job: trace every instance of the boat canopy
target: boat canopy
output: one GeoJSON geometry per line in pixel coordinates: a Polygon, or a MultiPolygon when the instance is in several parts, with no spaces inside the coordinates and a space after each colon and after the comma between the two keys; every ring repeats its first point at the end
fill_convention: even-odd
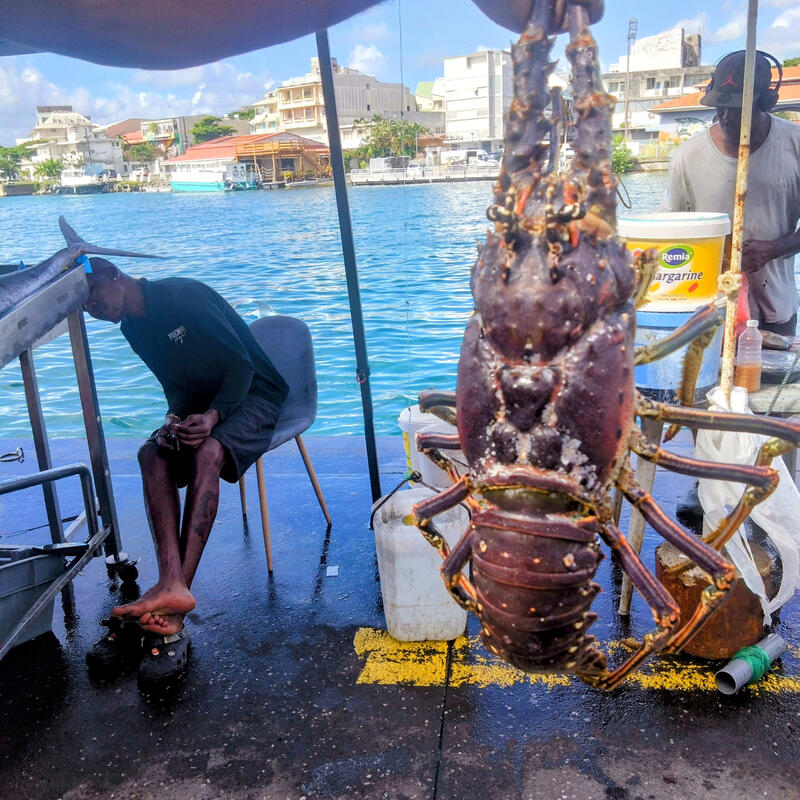
{"type": "Polygon", "coordinates": [[[302,4],[278,0],[187,0],[136,0],[135,4],[92,0],[4,0],[0,23],[0,56],[39,52],[51,52],[110,66],[155,69],[175,69],[203,64],[291,40],[337,23],[373,5],[378,0],[307,0],[302,4]]]}
{"type": "MultiPolygon", "coordinates": [[[[2,0],[0,18],[0,56],[40,52],[50,52],[110,66],[152,69],[178,69],[207,63],[294,39],[334,25],[376,4],[378,0],[171,0],[141,0],[125,3],[107,0],[2,0]]],[[[523,3],[496,4],[496,0],[473,0],[498,24],[520,31],[524,22],[523,3]]]]}

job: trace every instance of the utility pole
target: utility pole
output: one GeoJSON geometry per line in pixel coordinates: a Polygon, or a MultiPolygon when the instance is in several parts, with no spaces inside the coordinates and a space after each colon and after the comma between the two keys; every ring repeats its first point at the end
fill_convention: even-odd
{"type": "Polygon", "coordinates": [[[626,76],[626,87],[625,92],[624,115],[625,139],[630,140],[631,136],[630,132],[629,115],[630,81],[631,83],[630,68],[630,60],[631,46],[636,37],[638,24],[636,18],[630,18],[628,26],[627,41],[626,76]]]}
{"type": "Polygon", "coordinates": [[[88,174],[93,175],[94,171],[93,161],[91,151],[91,145],[90,145],[88,129],[84,128],[85,139],[87,146],[87,154],[89,165],[90,170],[88,174]]]}

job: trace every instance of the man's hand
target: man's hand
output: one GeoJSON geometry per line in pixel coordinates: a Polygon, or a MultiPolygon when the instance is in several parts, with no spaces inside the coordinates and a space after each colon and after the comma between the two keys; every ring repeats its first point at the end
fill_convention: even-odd
{"type": "Polygon", "coordinates": [[[180,418],[172,414],[168,414],[165,419],[164,423],[158,431],[156,435],[156,445],[173,451],[178,449],[178,441],[175,435],[174,428],[175,424],[180,422],[180,418]]]}
{"type": "Polygon", "coordinates": [[[203,414],[192,414],[182,421],[175,424],[173,429],[176,437],[179,442],[193,448],[199,447],[209,436],[214,427],[220,420],[219,412],[215,409],[211,409],[203,414]]]}
{"type": "Polygon", "coordinates": [[[775,243],[772,241],[751,239],[743,242],[742,251],[741,270],[746,273],[752,273],[762,268],[768,262],[778,257],[780,253],[776,251],[775,243]]]}

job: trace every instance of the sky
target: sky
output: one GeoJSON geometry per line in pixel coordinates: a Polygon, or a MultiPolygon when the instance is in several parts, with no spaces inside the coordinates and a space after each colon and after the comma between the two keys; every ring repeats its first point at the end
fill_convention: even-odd
{"type": "MultiPolygon", "coordinates": [[[[316,48],[314,35],[209,64],[182,70],[160,71],[113,68],[51,54],[0,57],[0,145],[7,146],[28,135],[35,123],[35,106],[68,104],[102,126],[131,117],[155,118],[206,113],[222,115],[263,98],[265,93],[287,79],[308,73],[316,48]]],[[[331,54],[343,66],[353,67],[388,82],[402,82],[413,90],[419,81],[430,81],[443,74],[442,59],[487,49],[507,48],[515,34],[492,23],[470,0],[387,0],[381,4],[328,30],[331,54]]],[[[604,70],[625,54],[629,18],[637,18],[639,39],[677,27],[702,35],[702,63],[712,64],[729,51],[745,47],[747,3],[737,0],[606,0],[605,16],[594,28],[604,70]]],[[[795,32],[800,28],[800,0],[759,0],[757,46],[781,59],[800,55],[800,43],[795,32]]],[[[566,36],[560,36],[554,54],[562,56],[566,36]]]]}

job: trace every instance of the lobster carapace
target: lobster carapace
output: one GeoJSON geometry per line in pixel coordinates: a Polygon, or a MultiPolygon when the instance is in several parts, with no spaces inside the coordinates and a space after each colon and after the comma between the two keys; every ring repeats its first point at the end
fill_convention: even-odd
{"type": "Polygon", "coordinates": [[[715,305],[700,310],[683,332],[648,353],[634,353],[636,270],[615,234],[616,182],[611,169],[611,114],[616,101],[602,87],[597,49],[588,26],[602,15],[602,0],[536,0],[530,21],[513,49],[514,99],[507,115],[503,159],[488,217],[494,222],[473,268],[471,286],[476,306],[462,341],[456,394],[422,392],[419,405],[457,422],[458,436],[419,435],[418,447],[453,475],[454,486],[414,507],[417,526],[443,556],[442,578],[457,601],[479,616],[485,646],[515,666],[535,672],[571,672],[592,685],[611,689],[653,651],[677,652],[724,600],[735,570],[717,551],[777,482],[770,458],[800,441],[800,426],[795,422],[705,412],[646,401],[633,387],[633,364],[655,357],[720,321],[715,305]],[[628,451],[684,474],[740,481],[748,486],[737,508],[705,542],[690,535],[663,513],[651,496],[634,482],[628,451]],[[653,610],[656,625],[627,660],[613,671],[588,630],[596,616],[589,608],[600,587],[592,579],[602,556],[601,541],[618,553],[620,563],[653,610]],[[610,494],[616,486],[650,524],[712,577],[699,608],[683,623],[673,598],[644,566],[614,523],[610,494]],[[687,426],[754,431],[782,437],[766,443],[756,466],[717,465],[671,455],[646,439],[634,422],[637,414],[687,426]],[[573,162],[567,174],[558,174],[563,104],[559,94],[547,88],[554,34],[570,30],[567,55],[572,67],[573,162]],[[452,552],[436,529],[435,514],[465,500],[472,509],[472,522],[452,552]],[[460,479],[442,451],[460,446],[470,466],[460,479]],[[472,581],[461,571],[472,560],[472,581]]]}

